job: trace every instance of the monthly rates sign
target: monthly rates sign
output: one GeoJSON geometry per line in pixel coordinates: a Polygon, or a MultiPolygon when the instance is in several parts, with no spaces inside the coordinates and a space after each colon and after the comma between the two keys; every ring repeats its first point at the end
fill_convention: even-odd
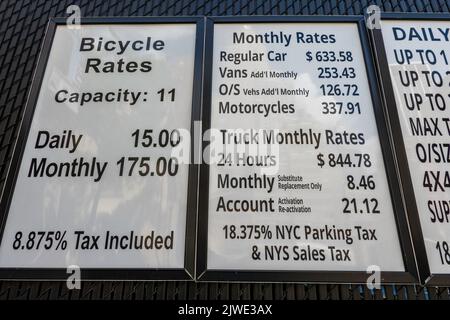
{"type": "Polygon", "coordinates": [[[195,23],[165,24],[115,24],[84,25],[79,29],[70,29],[64,25],[57,26],[41,86],[9,209],[0,248],[0,268],[65,268],[72,264],[81,268],[140,269],[183,269],[185,264],[185,241],[190,143],[189,136],[191,121],[196,29],[195,23]],[[183,146],[188,159],[185,163],[173,155],[173,149],[183,146]]]}
{"type": "Polygon", "coordinates": [[[357,26],[353,23],[215,23],[214,28],[211,105],[211,146],[210,154],[207,253],[207,269],[214,271],[256,270],[261,271],[366,271],[369,265],[376,265],[383,271],[405,271],[371,97],[364,59],[357,26]]]}

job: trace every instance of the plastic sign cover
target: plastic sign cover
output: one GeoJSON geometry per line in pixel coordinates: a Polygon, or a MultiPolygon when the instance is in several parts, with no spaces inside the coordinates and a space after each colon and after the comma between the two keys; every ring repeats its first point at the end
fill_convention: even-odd
{"type": "Polygon", "coordinates": [[[450,24],[444,21],[416,20],[382,20],[382,30],[384,42],[405,148],[427,254],[431,274],[450,274],[450,267],[450,137],[449,97],[450,29],[450,24]]]}
{"type": "Polygon", "coordinates": [[[358,27],[356,23],[216,23],[214,27],[214,40],[211,109],[211,141],[209,179],[209,203],[207,248],[207,269],[221,271],[249,270],[268,271],[366,271],[369,266],[376,265],[383,271],[401,272],[405,270],[374,112],[358,27]]]}
{"type": "Polygon", "coordinates": [[[189,164],[172,157],[173,149],[184,144],[189,159],[190,141],[182,139],[191,128],[191,119],[196,29],[195,23],[171,24],[111,24],[83,25],[81,29],[70,29],[64,25],[57,26],[16,182],[0,247],[0,268],[65,268],[72,264],[81,268],[164,269],[183,269],[185,262],[185,239],[189,164]]]}

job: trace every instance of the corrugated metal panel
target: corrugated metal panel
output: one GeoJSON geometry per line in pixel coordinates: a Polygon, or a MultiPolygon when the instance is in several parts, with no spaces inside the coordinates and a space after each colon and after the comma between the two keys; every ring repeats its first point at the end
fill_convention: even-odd
{"type": "MultiPolygon", "coordinates": [[[[440,0],[423,1],[419,0],[392,1],[312,0],[233,1],[205,0],[160,1],[98,0],[67,1],[53,0],[1,0],[0,5],[0,189],[3,186],[14,143],[17,136],[18,126],[23,110],[47,21],[52,16],[65,16],[66,7],[74,3],[80,6],[83,16],[171,16],[204,15],[345,15],[363,14],[364,7],[376,3],[385,12],[450,12],[450,1],[440,0]]],[[[286,299],[290,300],[363,299],[450,299],[449,288],[424,288],[417,286],[385,286],[381,289],[373,292],[362,286],[339,285],[267,284],[246,284],[171,282],[83,282],[81,290],[67,290],[65,283],[51,282],[9,282],[0,282],[0,299],[57,299],[61,300],[74,299],[227,299],[286,299]]]]}

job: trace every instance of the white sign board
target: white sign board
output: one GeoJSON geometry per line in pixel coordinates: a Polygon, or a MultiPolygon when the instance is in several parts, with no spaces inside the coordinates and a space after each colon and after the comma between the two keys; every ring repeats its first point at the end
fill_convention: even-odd
{"type": "Polygon", "coordinates": [[[214,27],[213,71],[211,105],[211,132],[212,138],[210,154],[207,253],[207,271],[355,271],[366,272],[369,266],[377,265],[382,272],[401,272],[405,269],[374,112],[360,37],[357,23],[216,23],[214,27]]]}
{"type": "Polygon", "coordinates": [[[450,24],[445,21],[413,20],[382,20],[382,30],[385,47],[406,154],[426,249],[431,274],[450,274],[450,269],[450,107],[449,92],[450,74],[449,70],[450,56],[450,24]]]}
{"type": "Polygon", "coordinates": [[[189,159],[190,142],[183,140],[191,125],[196,29],[196,23],[157,24],[102,24],[84,25],[79,29],[70,29],[64,25],[57,26],[25,147],[7,217],[0,248],[0,268],[65,268],[71,265],[95,269],[184,269],[189,164],[181,162],[171,155],[174,147],[184,144],[189,159]]]}

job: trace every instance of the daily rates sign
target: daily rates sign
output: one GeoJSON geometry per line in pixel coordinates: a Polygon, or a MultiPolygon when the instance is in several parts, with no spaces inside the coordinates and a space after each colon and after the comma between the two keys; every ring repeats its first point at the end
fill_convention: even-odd
{"type": "MultiPolygon", "coordinates": [[[[86,24],[77,29],[71,29],[62,23],[55,27],[51,48],[39,92],[9,207],[0,247],[0,269],[63,269],[73,265],[85,270],[96,269],[125,270],[142,270],[147,271],[134,276],[129,272],[121,277],[150,278],[152,269],[167,270],[167,278],[183,278],[185,265],[188,189],[189,160],[184,162],[173,156],[173,149],[183,145],[188,160],[190,151],[189,133],[191,125],[196,34],[196,23],[104,24],[86,24]]],[[[91,273],[90,278],[115,276],[91,273]]],[[[51,272],[43,276],[56,277],[51,272]]]]}
{"type": "Polygon", "coordinates": [[[416,205],[425,244],[426,256],[422,259],[427,260],[433,283],[438,284],[447,279],[445,283],[449,284],[450,263],[450,111],[449,89],[450,83],[450,24],[442,19],[430,20],[426,18],[410,20],[405,15],[405,20],[391,19],[383,19],[381,25],[386,57],[386,74],[390,74],[394,98],[391,104],[391,111],[396,111],[392,118],[398,118],[401,131],[393,137],[397,140],[396,148],[399,153],[402,147],[399,140],[403,140],[409,170],[404,176],[410,176],[413,194],[411,201],[416,205]]]}
{"type": "Polygon", "coordinates": [[[204,181],[210,182],[208,198],[199,215],[200,225],[207,220],[207,232],[201,232],[199,244],[205,244],[199,251],[203,256],[197,266],[198,277],[209,280],[221,279],[296,280],[319,279],[326,281],[342,280],[345,272],[350,271],[359,276],[345,278],[349,281],[362,281],[367,270],[374,266],[383,272],[397,274],[405,271],[400,238],[397,231],[396,214],[402,214],[398,208],[394,210],[385,163],[388,152],[383,153],[378,128],[383,120],[377,119],[368,77],[368,71],[357,22],[319,23],[262,23],[219,21],[214,24],[211,81],[211,134],[209,172],[203,174],[204,181]]]}

